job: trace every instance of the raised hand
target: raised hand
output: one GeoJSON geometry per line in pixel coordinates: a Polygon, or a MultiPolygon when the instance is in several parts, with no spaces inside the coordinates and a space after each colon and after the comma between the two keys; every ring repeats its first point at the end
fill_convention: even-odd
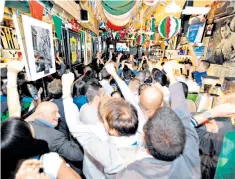
{"type": "Polygon", "coordinates": [[[107,71],[110,75],[116,74],[116,71],[113,63],[108,63],[110,64],[105,65],[105,67],[107,71]]]}
{"type": "Polygon", "coordinates": [[[10,61],[7,67],[8,71],[8,73],[15,74],[17,75],[20,71],[22,71],[25,65],[24,64],[22,61],[17,61],[15,60],[11,62],[10,61]]]}
{"type": "Polygon", "coordinates": [[[65,87],[70,88],[71,88],[71,87],[73,83],[75,78],[73,73],[71,72],[68,73],[63,75],[62,78],[62,84],[63,88],[67,88],[65,87]]]}

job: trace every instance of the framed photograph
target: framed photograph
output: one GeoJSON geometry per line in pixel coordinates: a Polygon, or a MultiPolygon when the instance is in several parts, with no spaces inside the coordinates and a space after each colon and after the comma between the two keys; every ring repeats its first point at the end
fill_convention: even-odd
{"type": "Polygon", "coordinates": [[[207,59],[210,63],[232,67],[235,67],[235,42],[234,44],[235,38],[235,13],[234,15],[230,15],[216,20],[214,22],[214,31],[209,43],[207,50],[207,59]]]}
{"type": "Polygon", "coordinates": [[[213,32],[213,30],[214,24],[208,24],[207,26],[206,24],[205,35],[206,36],[212,36],[213,32]]]}
{"type": "Polygon", "coordinates": [[[25,15],[22,15],[22,19],[24,31],[24,34],[28,34],[25,37],[25,42],[26,44],[29,69],[31,74],[31,80],[34,81],[38,79],[42,78],[48,75],[56,72],[55,63],[55,57],[53,43],[52,25],[46,23],[25,15]]]}
{"type": "Polygon", "coordinates": [[[68,31],[69,45],[70,64],[72,66],[77,64],[82,63],[82,59],[81,52],[82,54],[81,45],[81,40],[80,33],[75,32],[69,29],[68,31]]]}
{"type": "Polygon", "coordinates": [[[204,33],[205,23],[201,23],[197,24],[191,24],[188,29],[187,36],[188,40],[193,43],[201,43],[202,39],[204,33]]]}
{"type": "Polygon", "coordinates": [[[85,48],[86,46],[85,55],[86,53],[85,58],[85,65],[87,65],[91,63],[92,61],[92,39],[91,35],[86,32],[85,35],[86,33],[85,37],[85,41],[86,43],[85,48]]]}

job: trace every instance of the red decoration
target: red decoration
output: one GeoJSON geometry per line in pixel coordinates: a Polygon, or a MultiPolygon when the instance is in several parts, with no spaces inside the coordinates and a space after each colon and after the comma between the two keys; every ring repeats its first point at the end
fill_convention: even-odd
{"type": "Polygon", "coordinates": [[[107,26],[111,29],[115,31],[119,31],[123,29],[125,26],[117,26],[113,24],[109,21],[107,21],[107,26]]]}
{"type": "Polygon", "coordinates": [[[40,20],[42,20],[43,16],[44,6],[39,3],[38,2],[34,0],[30,0],[29,3],[30,7],[30,11],[33,18],[40,20]]]}
{"type": "Polygon", "coordinates": [[[72,20],[71,18],[72,30],[73,30],[77,32],[79,31],[79,25],[78,21],[74,18],[72,20]]]}

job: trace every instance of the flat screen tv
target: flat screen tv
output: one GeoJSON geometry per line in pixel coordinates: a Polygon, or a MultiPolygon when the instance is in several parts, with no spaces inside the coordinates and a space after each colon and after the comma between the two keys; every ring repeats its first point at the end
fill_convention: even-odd
{"type": "Polygon", "coordinates": [[[126,43],[116,43],[116,51],[120,52],[121,51],[129,51],[129,47],[127,47],[126,43]]]}

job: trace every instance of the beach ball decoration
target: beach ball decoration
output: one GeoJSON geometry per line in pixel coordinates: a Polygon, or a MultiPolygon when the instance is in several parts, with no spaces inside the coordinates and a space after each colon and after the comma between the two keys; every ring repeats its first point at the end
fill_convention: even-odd
{"type": "Polygon", "coordinates": [[[143,34],[139,34],[138,36],[137,34],[136,40],[139,45],[143,44],[145,40],[145,35],[143,34]]]}
{"type": "Polygon", "coordinates": [[[159,33],[163,38],[168,39],[177,34],[179,30],[180,24],[180,23],[179,19],[176,18],[172,16],[168,16],[164,18],[163,18],[159,24],[158,29],[159,33]]]}
{"type": "Polygon", "coordinates": [[[144,0],[144,3],[149,6],[152,6],[158,3],[160,1],[158,0],[144,0]]]}

